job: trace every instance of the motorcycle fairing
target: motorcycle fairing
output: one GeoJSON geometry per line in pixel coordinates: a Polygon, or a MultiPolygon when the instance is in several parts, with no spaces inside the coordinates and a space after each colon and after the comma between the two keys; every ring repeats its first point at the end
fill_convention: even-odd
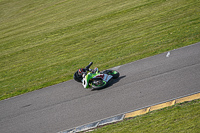
{"type": "Polygon", "coordinates": [[[89,81],[90,79],[95,78],[100,78],[104,80],[106,82],[107,82],[111,79],[112,79],[113,76],[112,75],[104,74],[100,74],[97,72],[95,73],[89,73],[83,78],[82,83],[83,87],[86,88],[90,88],[89,81]]]}
{"type": "Polygon", "coordinates": [[[92,78],[101,78],[105,81],[108,82],[113,76],[112,75],[104,74],[100,74],[92,78]]]}

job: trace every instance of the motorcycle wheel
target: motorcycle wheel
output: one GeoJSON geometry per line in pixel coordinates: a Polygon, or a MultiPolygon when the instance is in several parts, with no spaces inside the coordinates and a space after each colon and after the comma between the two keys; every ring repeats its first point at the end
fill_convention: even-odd
{"type": "Polygon", "coordinates": [[[102,72],[105,74],[112,75],[113,77],[113,79],[115,79],[119,77],[120,75],[118,71],[114,70],[106,70],[102,72]]]}
{"type": "Polygon", "coordinates": [[[93,89],[101,89],[107,86],[107,82],[106,82],[101,79],[96,79],[92,81],[91,85],[93,89]]]}

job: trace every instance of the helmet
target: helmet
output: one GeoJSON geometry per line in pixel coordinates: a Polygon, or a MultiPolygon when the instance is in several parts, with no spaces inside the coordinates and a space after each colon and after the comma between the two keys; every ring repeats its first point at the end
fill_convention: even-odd
{"type": "Polygon", "coordinates": [[[78,75],[82,75],[86,73],[86,70],[82,68],[80,69],[78,69],[78,75]]]}

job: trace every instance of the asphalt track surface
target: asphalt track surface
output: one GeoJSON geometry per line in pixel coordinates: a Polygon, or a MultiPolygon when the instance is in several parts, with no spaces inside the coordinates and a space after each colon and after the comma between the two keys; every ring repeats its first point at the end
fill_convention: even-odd
{"type": "MultiPolygon", "coordinates": [[[[185,95],[200,91],[200,42],[192,45],[154,56],[140,60],[124,65],[113,68],[120,72],[120,77],[117,79],[112,81],[107,88],[100,90],[92,91],[89,89],[83,89],[82,85],[72,80],[44,88],[39,90],[15,97],[6,100],[0,101],[0,133],[54,133],[79,126],[125,112],[136,109],[185,95]]],[[[92,67],[95,67],[95,61],[92,67]]]]}

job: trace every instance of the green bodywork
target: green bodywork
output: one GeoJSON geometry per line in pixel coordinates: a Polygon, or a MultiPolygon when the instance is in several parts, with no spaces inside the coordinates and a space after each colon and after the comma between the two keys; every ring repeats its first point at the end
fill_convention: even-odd
{"type": "MultiPolygon", "coordinates": [[[[93,86],[88,82],[90,82],[90,80],[96,76],[100,75],[101,73],[98,71],[94,73],[87,73],[87,74],[83,80],[84,80],[83,83],[84,88],[90,88],[93,86]]],[[[109,72],[104,74],[112,75],[117,74],[117,71],[111,71],[109,72]]],[[[103,80],[103,84],[97,86],[94,84],[92,85],[98,87],[104,86],[107,82],[103,80]]]]}
{"type": "Polygon", "coordinates": [[[100,74],[101,73],[97,72],[95,73],[88,73],[85,77],[85,78],[87,82],[86,88],[90,88],[91,87],[89,83],[89,80],[96,76],[100,74]]]}
{"type": "MultiPolygon", "coordinates": [[[[92,87],[90,83],[89,84],[90,79],[94,78],[94,77],[99,75],[102,74],[97,71],[96,73],[89,73],[85,76],[84,80],[85,79],[87,83],[86,84],[85,88],[91,88],[92,87]]],[[[103,81],[103,84],[97,86],[95,87],[100,87],[105,85],[106,83],[106,81],[103,81]]],[[[93,86],[95,86],[94,83],[93,86]]]]}

